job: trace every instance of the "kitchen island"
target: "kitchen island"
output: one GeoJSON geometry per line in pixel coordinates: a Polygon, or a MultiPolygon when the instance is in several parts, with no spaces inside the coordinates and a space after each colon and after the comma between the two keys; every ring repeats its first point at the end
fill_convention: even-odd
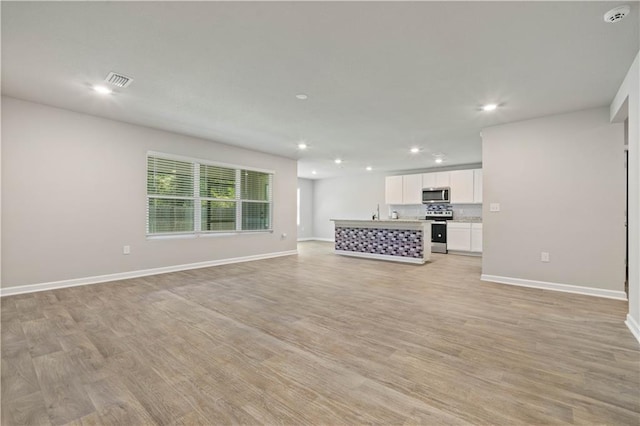
{"type": "Polygon", "coordinates": [[[419,220],[351,220],[331,219],[335,224],[335,253],[342,255],[419,264],[423,264],[430,259],[431,249],[431,221],[419,220]]]}

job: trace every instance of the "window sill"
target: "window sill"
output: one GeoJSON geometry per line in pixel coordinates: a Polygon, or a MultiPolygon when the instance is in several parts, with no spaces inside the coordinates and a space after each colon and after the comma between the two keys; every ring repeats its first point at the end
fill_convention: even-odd
{"type": "Polygon", "coordinates": [[[256,230],[240,231],[218,232],[197,233],[181,234],[157,234],[146,235],[146,240],[162,240],[187,239],[225,237],[239,235],[262,234],[275,232],[271,229],[267,230],[256,230]]]}

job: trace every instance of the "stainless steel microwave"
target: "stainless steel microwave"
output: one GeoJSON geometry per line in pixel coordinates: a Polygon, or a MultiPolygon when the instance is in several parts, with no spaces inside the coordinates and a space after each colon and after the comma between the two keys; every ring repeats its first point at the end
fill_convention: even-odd
{"type": "Polygon", "coordinates": [[[442,187],[440,188],[424,188],[422,191],[422,204],[443,203],[450,203],[450,187],[442,187]]]}

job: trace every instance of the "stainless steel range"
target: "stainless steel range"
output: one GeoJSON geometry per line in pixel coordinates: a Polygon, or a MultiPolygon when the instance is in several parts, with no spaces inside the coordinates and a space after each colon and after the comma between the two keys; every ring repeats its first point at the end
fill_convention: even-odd
{"type": "Polygon", "coordinates": [[[432,247],[431,251],[435,253],[447,253],[447,228],[446,221],[453,219],[453,211],[445,207],[437,208],[438,206],[434,206],[425,212],[425,220],[432,220],[432,247]]]}

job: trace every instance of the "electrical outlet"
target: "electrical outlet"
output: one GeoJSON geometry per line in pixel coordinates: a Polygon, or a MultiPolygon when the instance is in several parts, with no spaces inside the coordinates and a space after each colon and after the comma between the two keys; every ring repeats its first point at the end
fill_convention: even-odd
{"type": "Polygon", "coordinates": [[[130,246],[128,245],[124,245],[123,248],[123,254],[126,255],[130,254],[131,250],[130,246]]]}
{"type": "Polygon", "coordinates": [[[498,203],[490,203],[490,211],[493,212],[499,212],[500,210],[500,204],[498,203]]]}
{"type": "Polygon", "coordinates": [[[541,262],[550,262],[550,257],[549,252],[541,252],[541,262]]]}

